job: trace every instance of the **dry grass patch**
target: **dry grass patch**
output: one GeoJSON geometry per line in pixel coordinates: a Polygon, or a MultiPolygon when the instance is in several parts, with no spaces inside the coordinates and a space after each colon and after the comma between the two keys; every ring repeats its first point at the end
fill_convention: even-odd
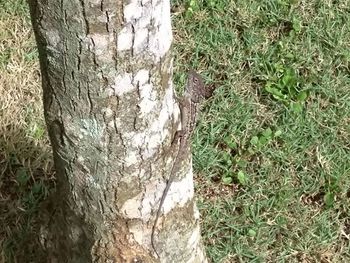
{"type": "Polygon", "coordinates": [[[38,208],[42,200],[47,196],[50,183],[53,182],[51,155],[45,128],[42,105],[42,93],[40,85],[40,76],[38,59],[33,34],[28,19],[10,12],[6,13],[0,12],[0,147],[0,226],[0,262],[27,262],[32,259],[33,251],[37,242],[36,237],[38,231],[36,223],[38,208]]]}

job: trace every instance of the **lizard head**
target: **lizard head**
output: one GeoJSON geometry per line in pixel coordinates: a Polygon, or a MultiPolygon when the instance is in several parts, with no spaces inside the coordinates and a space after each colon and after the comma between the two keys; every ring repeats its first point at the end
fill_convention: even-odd
{"type": "Polygon", "coordinates": [[[214,88],[210,87],[210,88],[205,86],[203,79],[200,75],[193,70],[190,70],[188,76],[187,84],[186,87],[186,91],[191,97],[192,102],[197,103],[198,103],[204,98],[208,98],[212,95],[214,88]]]}

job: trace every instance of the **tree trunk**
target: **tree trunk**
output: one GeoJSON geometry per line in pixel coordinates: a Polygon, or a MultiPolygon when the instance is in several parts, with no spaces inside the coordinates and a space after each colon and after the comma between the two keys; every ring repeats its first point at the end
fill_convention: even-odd
{"type": "Polygon", "coordinates": [[[179,127],[179,109],[174,97],[172,82],[172,61],[170,51],[172,39],[169,0],[30,0],[31,17],[39,51],[44,95],[44,111],[53,151],[57,177],[57,192],[54,198],[54,207],[46,234],[42,233],[44,244],[51,253],[47,262],[207,262],[200,239],[199,216],[194,200],[194,194],[190,152],[177,174],[162,208],[163,212],[156,227],[155,252],[151,243],[151,233],[160,202],[176,153],[170,147],[175,132],[179,127]]]}

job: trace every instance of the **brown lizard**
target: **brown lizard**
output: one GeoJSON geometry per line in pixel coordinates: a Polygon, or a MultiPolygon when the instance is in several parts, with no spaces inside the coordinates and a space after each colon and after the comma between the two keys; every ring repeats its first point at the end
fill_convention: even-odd
{"type": "Polygon", "coordinates": [[[188,150],[190,143],[191,136],[196,124],[196,119],[198,111],[198,105],[202,100],[203,98],[207,98],[211,96],[213,89],[207,90],[204,85],[202,77],[197,73],[192,70],[189,72],[185,90],[184,95],[178,99],[179,104],[181,113],[181,130],[176,132],[174,138],[172,142],[172,146],[177,145],[178,143],[178,148],[170,173],[169,179],[168,179],[160,201],[155,220],[152,228],[151,239],[152,246],[159,259],[159,255],[155,247],[154,241],[154,237],[155,231],[161,212],[163,204],[171,185],[174,180],[175,175],[178,170],[181,163],[188,150]]]}

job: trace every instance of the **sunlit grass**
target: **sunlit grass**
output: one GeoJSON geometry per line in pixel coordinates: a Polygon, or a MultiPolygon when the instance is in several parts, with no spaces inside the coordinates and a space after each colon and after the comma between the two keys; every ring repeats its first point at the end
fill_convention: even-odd
{"type": "Polygon", "coordinates": [[[349,210],[350,162],[350,145],[349,58],[350,38],[349,1],[314,1],[173,1],[174,10],[182,10],[181,14],[175,12],[176,44],[176,72],[180,75],[191,66],[204,74],[208,82],[217,85],[215,97],[204,107],[193,145],[194,163],[197,174],[197,191],[201,209],[203,232],[209,256],[213,262],[347,262],[350,258],[349,236],[350,232],[349,210]]]}

